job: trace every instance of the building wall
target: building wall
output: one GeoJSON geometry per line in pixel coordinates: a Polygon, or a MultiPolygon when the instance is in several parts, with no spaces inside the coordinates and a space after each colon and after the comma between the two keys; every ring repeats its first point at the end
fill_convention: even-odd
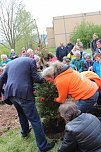
{"type": "Polygon", "coordinates": [[[86,21],[87,22],[96,24],[101,25],[101,11],[98,12],[84,13],[80,14],[70,15],[63,16],[53,17],[53,27],[49,28],[47,28],[48,42],[48,46],[50,47],[59,46],[60,42],[64,42],[65,45],[68,41],[70,37],[70,35],[73,31],[76,26],[80,25],[82,21],[86,21]]]}
{"type": "Polygon", "coordinates": [[[53,27],[48,27],[46,28],[48,39],[48,47],[55,47],[55,40],[53,27]]]}

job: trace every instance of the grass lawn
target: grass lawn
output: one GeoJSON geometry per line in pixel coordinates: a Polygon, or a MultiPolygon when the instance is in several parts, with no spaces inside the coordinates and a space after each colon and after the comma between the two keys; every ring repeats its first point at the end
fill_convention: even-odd
{"type": "MultiPolygon", "coordinates": [[[[38,152],[38,151],[35,140],[34,135],[32,130],[28,138],[22,138],[20,134],[20,130],[14,130],[12,131],[8,131],[5,135],[0,137],[0,152],[38,152]]],[[[55,146],[50,152],[57,152],[58,147],[60,140],[55,146]]],[[[50,141],[49,139],[48,141],[50,141]]]]}

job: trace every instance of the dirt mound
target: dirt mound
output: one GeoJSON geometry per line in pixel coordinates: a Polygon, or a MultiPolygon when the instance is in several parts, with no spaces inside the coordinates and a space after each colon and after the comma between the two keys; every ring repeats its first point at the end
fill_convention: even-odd
{"type": "Polygon", "coordinates": [[[20,126],[19,123],[17,114],[16,110],[13,105],[11,106],[10,106],[6,104],[1,104],[0,102],[0,137],[2,135],[9,130],[17,128],[20,126]]]}

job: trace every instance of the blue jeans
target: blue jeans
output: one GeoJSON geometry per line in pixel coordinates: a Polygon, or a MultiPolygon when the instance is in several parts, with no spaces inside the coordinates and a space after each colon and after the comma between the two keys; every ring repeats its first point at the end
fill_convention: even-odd
{"type": "Polygon", "coordinates": [[[11,97],[10,99],[11,101],[14,105],[18,113],[19,119],[23,133],[23,134],[27,134],[29,131],[29,125],[28,120],[29,120],[31,124],[35,134],[36,140],[37,145],[41,152],[43,150],[47,147],[47,140],[46,140],[43,127],[38,114],[34,101],[21,99],[16,97],[11,97]]]}
{"type": "Polygon", "coordinates": [[[82,113],[88,112],[92,109],[94,104],[97,103],[98,98],[99,94],[99,91],[96,91],[94,95],[88,99],[82,100],[84,99],[80,99],[76,104],[78,108],[81,112],[82,113]]]}

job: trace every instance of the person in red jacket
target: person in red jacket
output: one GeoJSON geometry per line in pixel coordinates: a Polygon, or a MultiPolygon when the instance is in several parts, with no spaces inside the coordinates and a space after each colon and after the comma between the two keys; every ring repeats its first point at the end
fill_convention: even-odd
{"type": "Polygon", "coordinates": [[[64,103],[69,95],[70,96],[76,101],[79,101],[76,103],[78,107],[81,112],[87,112],[92,109],[93,106],[97,101],[99,94],[98,88],[99,90],[99,88],[96,83],[92,81],[85,76],[83,74],[76,71],[67,66],[62,63],[58,61],[49,66],[48,68],[44,69],[42,75],[45,80],[51,83],[53,83],[55,84],[58,91],[59,98],[58,96],[55,100],[55,101],[60,103],[64,103]]]}

